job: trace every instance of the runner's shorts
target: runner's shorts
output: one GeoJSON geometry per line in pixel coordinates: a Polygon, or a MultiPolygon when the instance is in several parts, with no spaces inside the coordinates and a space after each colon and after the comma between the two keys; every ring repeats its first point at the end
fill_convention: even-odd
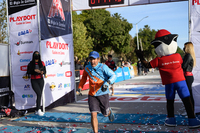
{"type": "Polygon", "coordinates": [[[109,106],[110,108],[109,101],[109,94],[105,94],[105,95],[98,96],[94,96],[88,95],[88,100],[89,108],[90,112],[100,112],[105,116],[107,116],[109,112],[109,106]]]}
{"type": "Polygon", "coordinates": [[[167,99],[169,100],[173,100],[175,97],[176,91],[177,89],[177,92],[180,98],[182,99],[190,96],[190,93],[185,80],[182,80],[184,81],[180,81],[175,83],[165,85],[165,94],[167,99]]]}

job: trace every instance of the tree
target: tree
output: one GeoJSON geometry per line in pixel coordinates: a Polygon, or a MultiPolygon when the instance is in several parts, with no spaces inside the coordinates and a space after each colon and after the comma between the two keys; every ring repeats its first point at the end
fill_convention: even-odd
{"type": "Polygon", "coordinates": [[[87,57],[88,57],[90,51],[91,53],[93,46],[93,45],[91,37],[89,37],[86,35],[87,31],[86,28],[82,22],[76,22],[74,23],[73,24],[73,35],[74,51],[74,56],[76,56],[80,59],[87,57]]]}
{"type": "Polygon", "coordinates": [[[122,49],[130,43],[131,38],[129,34],[130,29],[131,31],[132,25],[133,24],[129,24],[126,19],[123,18],[118,14],[117,13],[112,16],[111,16],[110,12],[105,10],[106,9],[98,9],[94,10],[90,10],[82,11],[82,13],[81,15],[85,18],[84,23],[87,28],[88,34],[92,38],[94,39],[93,42],[94,45],[93,50],[95,50],[101,53],[101,55],[107,54],[111,51],[113,51],[117,53],[120,53],[122,49]]]}
{"type": "MultiPolygon", "coordinates": [[[[156,57],[155,49],[153,45],[151,45],[151,41],[155,39],[155,35],[157,31],[153,29],[151,30],[149,26],[147,25],[145,25],[143,29],[139,29],[138,36],[139,39],[138,40],[142,39],[141,40],[142,46],[144,54],[144,57],[149,61],[154,58],[156,57]]],[[[135,44],[137,44],[137,40],[135,38],[135,44]]],[[[141,47],[140,48],[141,50],[141,47]]]]}
{"type": "Polygon", "coordinates": [[[183,59],[184,55],[184,52],[178,45],[177,52],[175,52],[180,54],[183,59]]]}
{"type": "Polygon", "coordinates": [[[8,38],[7,33],[7,15],[6,4],[6,0],[3,0],[1,4],[0,2],[0,43],[8,43],[8,39],[7,41],[8,38]]]}

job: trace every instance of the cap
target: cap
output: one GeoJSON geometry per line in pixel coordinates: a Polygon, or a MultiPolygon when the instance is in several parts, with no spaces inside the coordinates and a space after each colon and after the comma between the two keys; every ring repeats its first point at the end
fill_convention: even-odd
{"type": "Polygon", "coordinates": [[[98,58],[99,58],[99,53],[97,51],[93,51],[89,53],[89,57],[98,58]]]}
{"type": "Polygon", "coordinates": [[[171,34],[170,32],[164,29],[159,30],[156,34],[155,37],[156,38],[157,38],[171,34]]]}

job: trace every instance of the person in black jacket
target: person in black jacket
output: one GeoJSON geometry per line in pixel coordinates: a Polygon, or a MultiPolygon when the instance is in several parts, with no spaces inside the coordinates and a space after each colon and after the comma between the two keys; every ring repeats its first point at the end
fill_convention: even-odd
{"type": "Polygon", "coordinates": [[[185,55],[183,59],[183,63],[182,66],[184,73],[184,74],[186,81],[190,94],[191,99],[193,107],[194,109],[194,102],[192,90],[192,84],[194,80],[194,78],[192,72],[193,68],[196,64],[196,61],[194,49],[192,42],[187,42],[184,44],[184,48],[183,49],[185,53],[185,55]]]}
{"type": "Polygon", "coordinates": [[[38,51],[35,51],[33,54],[32,59],[28,65],[27,70],[27,74],[29,75],[30,73],[31,77],[31,83],[32,87],[35,92],[37,96],[36,103],[36,110],[37,110],[36,114],[40,115],[38,116],[43,116],[44,114],[41,110],[41,100],[44,84],[43,74],[46,78],[46,69],[45,65],[43,61],[41,61],[41,59],[40,55],[38,51]]]}

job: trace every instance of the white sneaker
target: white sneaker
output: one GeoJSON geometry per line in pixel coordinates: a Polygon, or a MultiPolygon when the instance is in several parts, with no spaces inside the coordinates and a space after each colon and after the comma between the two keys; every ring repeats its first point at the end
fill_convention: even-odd
{"type": "Polygon", "coordinates": [[[44,114],[45,113],[41,111],[41,110],[40,108],[37,112],[37,113],[39,116],[43,116],[44,114]]]}
{"type": "Polygon", "coordinates": [[[184,112],[180,115],[186,116],[187,114],[187,112],[184,112]]]}

